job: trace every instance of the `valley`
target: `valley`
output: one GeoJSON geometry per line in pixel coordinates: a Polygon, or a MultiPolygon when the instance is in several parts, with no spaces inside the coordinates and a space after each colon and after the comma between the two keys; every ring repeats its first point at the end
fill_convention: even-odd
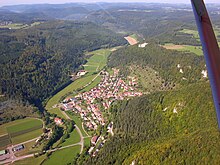
{"type": "MultiPolygon", "coordinates": [[[[218,130],[209,80],[202,49],[190,5],[150,3],[71,3],[63,4],[21,5],[0,7],[0,81],[0,164],[14,164],[59,165],[74,164],[78,165],[133,164],[219,164],[220,156],[220,135],[218,130]]],[[[218,43],[220,39],[220,17],[217,11],[220,7],[217,3],[208,5],[218,43]]]]}

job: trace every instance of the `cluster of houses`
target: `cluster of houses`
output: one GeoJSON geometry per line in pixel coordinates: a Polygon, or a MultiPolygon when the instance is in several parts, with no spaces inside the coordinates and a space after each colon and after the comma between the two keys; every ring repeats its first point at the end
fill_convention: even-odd
{"type": "Polygon", "coordinates": [[[97,86],[93,88],[89,91],[81,93],[76,96],[72,98],[66,98],[61,105],[61,109],[65,111],[71,110],[80,115],[84,122],[84,127],[85,125],[88,130],[96,130],[99,125],[105,126],[106,120],[104,117],[102,112],[109,109],[110,106],[114,101],[119,100],[123,100],[130,97],[141,96],[142,94],[141,92],[137,92],[136,86],[138,85],[137,80],[137,79],[132,77],[128,77],[129,81],[127,81],[127,82],[118,76],[119,70],[115,69],[113,74],[111,77],[108,72],[104,71],[100,74],[102,78],[101,82],[97,86]]]}
{"type": "Polygon", "coordinates": [[[91,146],[89,150],[88,149],[88,153],[92,156],[95,157],[99,151],[104,145],[104,144],[106,141],[103,136],[95,136],[91,138],[91,146]]]}
{"type": "Polygon", "coordinates": [[[3,21],[1,22],[0,20],[0,26],[6,26],[12,24],[12,21],[3,21]]]}

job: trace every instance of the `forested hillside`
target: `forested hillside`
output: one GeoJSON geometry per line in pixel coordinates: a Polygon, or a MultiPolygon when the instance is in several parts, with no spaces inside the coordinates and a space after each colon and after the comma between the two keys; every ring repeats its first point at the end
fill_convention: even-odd
{"type": "Polygon", "coordinates": [[[112,54],[109,59],[109,64],[108,62],[109,67],[121,67],[121,72],[127,75],[132,71],[131,65],[135,65],[139,66],[144,69],[149,67],[157,71],[160,76],[164,79],[165,83],[172,82],[176,83],[187,84],[199,81],[203,79],[201,73],[205,68],[205,63],[203,57],[196,56],[195,54],[183,52],[173,51],[167,50],[163,48],[156,44],[151,43],[144,48],[140,48],[137,46],[132,46],[121,49],[113,53],[112,54]],[[179,70],[182,69],[182,72],[179,70]]]}
{"type": "Polygon", "coordinates": [[[85,61],[83,54],[84,51],[96,50],[101,47],[111,47],[120,45],[125,43],[125,40],[111,31],[103,28],[92,23],[86,23],[62,21],[50,21],[27,29],[13,30],[2,30],[0,33],[0,67],[2,68],[0,72],[0,80],[1,92],[12,97],[22,97],[32,102],[42,101],[50,95],[64,84],[69,82],[69,77],[70,73],[76,71],[78,67],[84,63],[85,61]]]}

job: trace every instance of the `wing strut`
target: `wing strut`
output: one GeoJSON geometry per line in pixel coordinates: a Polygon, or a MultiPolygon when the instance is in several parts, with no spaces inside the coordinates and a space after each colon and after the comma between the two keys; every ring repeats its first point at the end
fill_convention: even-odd
{"type": "Polygon", "coordinates": [[[210,19],[205,5],[203,1],[204,0],[191,0],[192,5],[199,33],[201,42],[202,44],[204,54],[209,78],[212,91],[217,117],[219,129],[220,131],[220,51],[218,45],[210,19]]]}

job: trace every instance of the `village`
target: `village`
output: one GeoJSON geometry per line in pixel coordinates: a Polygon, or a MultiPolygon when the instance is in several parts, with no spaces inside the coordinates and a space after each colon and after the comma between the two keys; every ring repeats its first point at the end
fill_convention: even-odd
{"type": "MultiPolygon", "coordinates": [[[[63,100],[59,107],[64,111],[72,111],[76,114],[80,115],[83,122],[83,126],[85,127],[87,131],[96,131],[100,127],[106,127],[108,133],[112,136],[114,135],[113,130],[113,122],[109,121],[106,116],[109,112],[109,108],[114,101],[128,99],[134,97],[141,96],[142,92],[137,92],[138,83],[138,79],[134,77],[130,77],[126,80],[120,77],[118,69],[113,69],[113,75],[111,75],[106,71],[102,71],[100,74],[101,78],[101,82],[95,87],[88,91],[80,93],[73,97],[69,97],[63,100]]],[[[91,147],[88,151],[90,155],[95,156],[99,150],[104,144],[106,140],[101,134],[100,136],[96,136],[92,137],[91,142],[91,147]],[[95,152],[93,150],[96,148],[95,152]]]]}

